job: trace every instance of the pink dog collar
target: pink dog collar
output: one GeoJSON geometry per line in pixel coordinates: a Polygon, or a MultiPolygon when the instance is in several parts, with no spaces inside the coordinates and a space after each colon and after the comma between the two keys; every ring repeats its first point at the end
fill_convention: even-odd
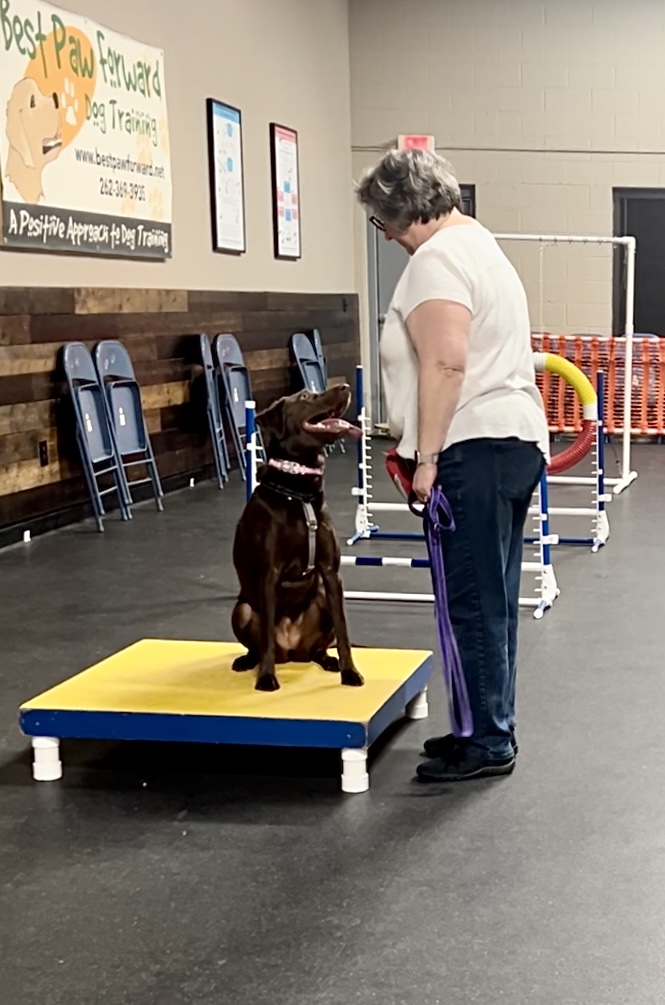
{"type": "Polygon", "coordinates": [[[297,475],[304,475],[323,476],[323,468],[313,468],[306,466],[294,461],[286,460],[280,460],[271,458],[267,461],[269,466],[288,474],[297,475]]]}

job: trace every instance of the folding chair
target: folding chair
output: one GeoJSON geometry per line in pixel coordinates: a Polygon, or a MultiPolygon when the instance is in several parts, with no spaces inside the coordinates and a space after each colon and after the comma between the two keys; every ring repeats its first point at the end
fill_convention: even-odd
{"type": "Polygon", "coordinates": [[[290,340],[290,349],[300,374],[303,387],[317,393],[324,392],[327,383],[318,353],[313,343],[308,336],[302,333],[295,333],[290,340]]]}
{"type": "MultiPolygon", "coordinates": [[[[244,458],[245,454],[246,428],[245,401],[253,398],[249,373],[245,365],[240,347],[235,337],[230,334],[218,334],[214,340],[214,355],[218,364],[225,394],[225,406],[242,477],[246,478],[244,458]]],[[[256,444],[257,448],[257,460],[265,460],[265,450],[260,432],[257,428],[256,444]]]]}
{"type": "Polygon", "coordinates": [[[318,329],[314,329],[311,337],[321,368],[326,386],[327,386],[328,377],[327,362],[323,350],[320,334],[318,329]]]}
{"type": "Polygon", "coordinates": [[[140,390],[129,354],[121,343],[114,340],[105,340],[98,343],[95,349],[95,363],[100,382],[104,388],[107,412],[117,445],[126,480],[130,488],[145,484],[151,485],[158,511],[163,511],[163,492],[143,412],[140,390]],[[129,481],[128,474],[130,468],[144,465],[149,476],[129,481]]]}
{"type": "Polygon", "coordinates": [[[103,497],[111,493],[117,494],[122,520],[131,520],[131,499],[118,448],[109,419],[102,387],[90,353],[82,342],[66,343],[63,353],[63,364],[76,419],[76,437],[98,530],[104,532],[103,518],[106,514],[103,503],[103,497]],[[98,479],[109,474],[113,479],[113,485],[103,489],[98,485],[98,479]]]}
{"type": "Polygon", "coordinates": [[[199,339],[202,363],[204,368],[206,395],[206,408],[219,488],[223,490],[225,482],[229,479],[230,466],[219,393],[219,375],[214,366],[210,341],[207,334],[200,334],[199,339]]]}
{"type": "MultiPolygon", "coordinates": [[[[317,393],[325,391],[327,387],[327,369],[323,356],[319,333],[315,330],[314,335],[318,343],[318,349],[315,341],[302,333],[292,334],[290,341],[290,350],[299,371],[303,387],[317,393]]],[[[346,452],[343,442],[340,438],[337,442],[342,453],[346,452]]]]}

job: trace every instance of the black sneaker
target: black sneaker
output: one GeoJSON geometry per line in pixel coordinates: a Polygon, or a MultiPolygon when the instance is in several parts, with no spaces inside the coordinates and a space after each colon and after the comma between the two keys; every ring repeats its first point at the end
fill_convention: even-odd
{"type": "Polygon", "coordinates": [[[467,747],[456,747],[446,756],[425,761],[418,765],[416,770],[419,782],[436,783],[452,782],[506,775],[511,774],[515,766],[515,756],[503,760],[490,761],[475,753],[467,747]]]}
{"type": "MultiPolygon", "coordinates": [[[[444,758],[448,756],[455,750],[457,740],[451,733],[444,736],[431,738],[425,741],[423,747],[425,756],[429,758],[444,758]]],[[[513,758],[518,754],[519,748],[517,743],[514,729],[511,729],[511,743],[513,750],[513,758]]]]}

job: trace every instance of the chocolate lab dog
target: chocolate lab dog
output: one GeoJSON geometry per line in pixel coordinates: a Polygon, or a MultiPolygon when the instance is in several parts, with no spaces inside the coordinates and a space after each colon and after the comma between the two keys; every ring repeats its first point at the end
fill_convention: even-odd
{"type": "Polygon", "coordinates": [[[352,399],[348,385],[337,385],[319,394],[304,390],[276,402],[257,416],[266,451],[266,460],[257,473],[258,484],[239,521],[235,535],[233,558],[241,590],[231,619],[236,637],[248,650],[234,661],[233,670],[240,671],[258,668],[256,690],[274,691],[280,687],[275,671],[276,664],[290,662],[315,662],[328,671],[340,673],[343,685],[358,686],[364,682],[353,661],[343,603],[343,590],[339,574],[340,552],[323,492],[324,448],[346,434],[361,436],[361,430],[342,419],[352,399]],[[338,658],[327,655],[327,650],[336,642],[338,658]]]}

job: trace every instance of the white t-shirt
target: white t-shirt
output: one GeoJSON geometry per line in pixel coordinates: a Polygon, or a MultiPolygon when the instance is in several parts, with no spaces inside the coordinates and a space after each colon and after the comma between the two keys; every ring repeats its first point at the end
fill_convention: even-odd
{"type": "Polygon", "coordinates": [[[471,313],[467,363],[458,406],[451,423],[444,448],[457,442],[480,438],[515,438],[536,444],[549,461],[549,433],[541,395],[536,383],[527,300],[522,281],[490,232],[475,221],[441,229],[415,251],[397,285],[383,327],[380,350],[382,375],[390,432],[399,439],[398,454],[412,459],[418,446],[417,433],[419,361],[406,329],[406,319],[417,306],[428,300],[446,300],[465,305],[471,313]]]}

